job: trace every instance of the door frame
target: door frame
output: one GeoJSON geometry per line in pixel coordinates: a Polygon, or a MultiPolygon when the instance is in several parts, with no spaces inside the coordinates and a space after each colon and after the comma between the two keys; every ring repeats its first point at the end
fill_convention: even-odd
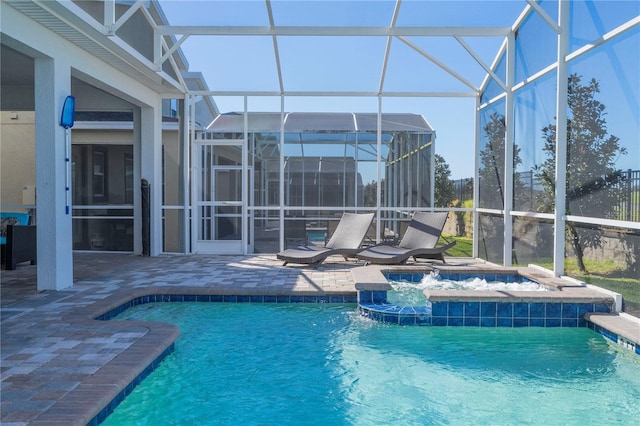
{"type": "Polygon", "coordinates": [[[192,174],[192,190],[193,198],[191,240],[192,254],[247,254],[248,246],[248,235],[250,220],[248,216],[248,193],[247,186],[251,179],[248,163],[246,137],[242,139],[196,139],[192,145],[192,157],[193,161],[192,174]],[[242,237],[238,240],[199,240],[200,228],[203,223],[201,215],[201,208],[204,204],[215,208],[215,188],[212,187],[211,201],[206,202],[201,200],[203,180],[203,175],[201,167],[203,167],[202,154],[204,146],[220,147],[225,146],[241,147],[241,165],[204,165],[214,172],[218,170],[241,170],[241,200],[237,202],[229,201],[224,204],[240,206],[241,210],[240,232],[242,237]]]}

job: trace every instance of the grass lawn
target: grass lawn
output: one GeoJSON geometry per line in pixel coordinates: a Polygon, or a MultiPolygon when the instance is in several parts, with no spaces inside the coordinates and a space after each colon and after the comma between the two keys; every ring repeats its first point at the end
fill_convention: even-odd
{"type": "MultiPolygon", "coordinates": [[[[473,242],[471,238],[457,237],[446,236],[446,241],[450,241],[455,240],[456,244],[446,252],[447,255],[453,257],[472,257],[473,253],[473,242]]],[[[445,239],[444,235],[442,239],[445,239]]]]}

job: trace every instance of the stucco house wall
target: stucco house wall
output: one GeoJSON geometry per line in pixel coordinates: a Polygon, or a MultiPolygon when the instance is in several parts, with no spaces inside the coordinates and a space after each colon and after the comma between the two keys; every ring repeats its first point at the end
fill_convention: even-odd
{"type": "Polygon", "coordinates": [[[13,211],[21,211],[13,206],[23,206],[23,186],[35,187],[36,178],[35,163],[35,115],[33,111],[0,111],[0,202],[2,209],[9,208],[13,211]]]}

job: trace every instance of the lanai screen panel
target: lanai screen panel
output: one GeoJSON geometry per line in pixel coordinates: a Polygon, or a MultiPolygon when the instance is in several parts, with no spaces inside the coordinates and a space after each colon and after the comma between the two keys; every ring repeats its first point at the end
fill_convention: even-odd
{"type": "Polygon", "coordinates": [[[350,113],[288,113],[285,125],[285,132],[290,133],[294,132],[325,133],[337,132],[342,133],[352,132],[356,131],[354,115],[350,113]]]}
{"type": "MultiPolygon", "coordinates": [[[[380,207],[431,207],[431,166],[433,153],[434,131],[422,115],[409,113],[382,113],[381,151],[380,155],[382,175],[377,182],[378,136],[378,113],[335,113],[289,112],[284,114],[284,180],[285,184],[284,205],[311,208],[377,207],[375,201],[376,186],[385,181],[380,207]],[[373,167],[365,167],[363,163],[370,163],[373,167]]],[[[256,198],[258,205],[278,205],[278,191],[280,151],[279,139],[281,113],[250,112],[248,118],[248,126],[250,153],[256,173],[256,198]]],[[[244,114],[232,112],[219,116],[207,130],[217,135],[241,135],[244,131],[244,114]]]]}

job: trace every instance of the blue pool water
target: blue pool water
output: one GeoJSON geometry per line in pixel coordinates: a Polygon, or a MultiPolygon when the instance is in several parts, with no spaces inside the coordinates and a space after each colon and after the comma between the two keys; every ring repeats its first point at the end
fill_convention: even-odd
{"type": "Polygon", "coordinates": [[[588,329],[544,328],[399,327],[363,319],[351,304],[263,304],[193,303],[156,303],[136,306],[113,318],[160,321],[176,324],[181,330],[175,351],[129,395],[104,424],[109,425],[198,425],[217,424],[254,425],[284,425],[475,424],[509,425],[516,424],[565,425],[604,424],[631,424],[640,417],[640,357],[611,345],[600,335],[588,329]]]}
{"type": "Polygon", "coordinates": [[[308,241],[313,242],[325,242],[326,238],[326,233],[325,231],[315,230],[309,230],[311,231],[307,231],[307,237],[308,241]]]}

